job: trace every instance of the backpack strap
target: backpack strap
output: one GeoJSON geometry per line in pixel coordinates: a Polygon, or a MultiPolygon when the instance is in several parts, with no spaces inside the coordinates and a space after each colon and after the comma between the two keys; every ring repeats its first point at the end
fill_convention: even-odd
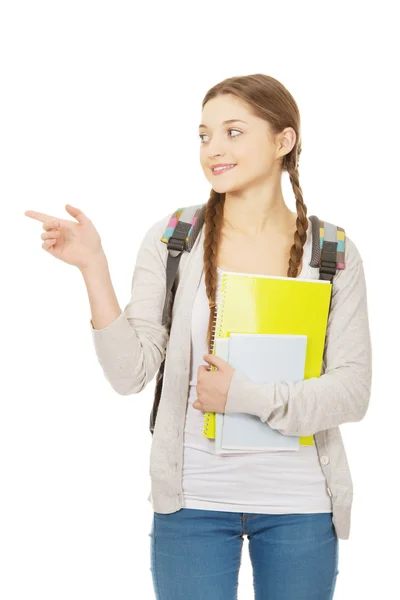
{"type": "Polygon", "coordinates": [[[345,269],[345,240],[346,234],[343,228],[320,219],[314,215],[309,217],[312,224],[312,254],[310,262],[310,266],[315,268],[319,267],[320,279],[328,280],[332,283],[337,270],[345,269]]]}
{"type": "MultiPolygon", "coordinates": [[[[328,280],[333,286],[333,279],[337,271],[345,268],[345,230],[341,227],[335,225],[320,219],[314,215],[309,217],[312,224],[312,256],[309,265],[315,268],[319,267],[319,279],[328,280]]],[[[330,312],[332,301],[332,292],[329,307],[330,312]]]]}
{"type": "Polygon", "coordinates": [[[161,241],[167,244],[168,251],[166,271],[166,290],[165,301],[162,316],[162,324],[166,325],[168,316],[168,305],[170,296],[176,277],[181,256],[183,251],[190,252],[198,235],[204,222],[205,203],[186,207],[181,207],[174,211],[162,236],[161,241]]]}

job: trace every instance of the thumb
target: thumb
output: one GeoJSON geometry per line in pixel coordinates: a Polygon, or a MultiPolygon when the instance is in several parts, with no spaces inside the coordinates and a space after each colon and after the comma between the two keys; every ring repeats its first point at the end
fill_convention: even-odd
{"type": "Polygon", "coordinates": [[[72,216],[81,224],[83,224],[89,222],[89,218],[78,208],[74,207],[69,204],[66,204],[65,207],[68,213],[72,216]]]}
{"type": "Polygon", "coordinates": [[[203,355],[203,359],[210,364],[217,367],[218,369],[222,369],[225,364],[225,362],[222,358],[217,356],[218,355],[210,354],[207,353],[203,355]]]}

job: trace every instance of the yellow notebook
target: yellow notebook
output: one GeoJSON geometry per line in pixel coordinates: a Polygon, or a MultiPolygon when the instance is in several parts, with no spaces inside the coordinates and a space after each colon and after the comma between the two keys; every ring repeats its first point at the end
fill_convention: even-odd
{"type": "MultiPolygon", "coordinates": [[[[216,355],[215,346],[215,339],[229,337],[231,333],[293,334],[308,335],[304,379],[320,377],[321,373],[332,288],[331,283],[327,280],[266,276],[232,272],[223,272],[218,285],[216,297],[216,313],[212,341],[212,353],[216,355]]],[[[203,436],[207,438],[215,438],[215,412],[206,412],[204,417],[203,436]]],[[[299,445],[313,445],[313,436],[300,436],[299,445]]],[[[217,370],[212,365],[210,370],[217,370]]]]}

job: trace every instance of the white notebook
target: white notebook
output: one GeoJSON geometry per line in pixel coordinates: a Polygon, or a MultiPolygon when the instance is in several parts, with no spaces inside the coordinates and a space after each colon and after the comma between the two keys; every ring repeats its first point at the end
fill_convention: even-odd
{"type": "MultiPolygon", "coordinates": [[[[231,333],[229,338],[215,338],[216,354],[257,383],[293,381],[303,380],[305,366],[307,343],[307,336],[303,335],[275,334],[241,334],[231,333]]],[[[266,422],[262,422],[259,417],[245,413],[226,414],[216,413],[216,423],[215,450],[217,454],[275,451],[299,451],[299,436],[287,436],[272,428],[266,422]]]]}

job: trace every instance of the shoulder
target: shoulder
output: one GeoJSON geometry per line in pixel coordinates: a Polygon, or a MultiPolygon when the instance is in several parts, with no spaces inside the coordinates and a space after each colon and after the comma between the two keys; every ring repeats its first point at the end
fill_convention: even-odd
{"type": "Polygon", "coordinates": [[[345,237],[345,269],[350,268],[356,264],[360,261],[363,261],[359,250],[356,244],[353,239],[346,234],[345,237]]]}
{"type": "Polygon", "coordinates": [[[170,222],[172,215],[174,211],[172,209],[171,211],[159,218],[144,230],[140,241],[138,254],[140,259],[147,261],[152,258],[157,260],[157,262],[161,261],[164,266],[166,265],[168,251],[167,244],[161,241],[163,235],[170,222]]]}
{"type": "Polygon", "coordinates": [[[176,210],[171,210],[166,214],[165,214],[160,218],[153,223],[148,230],[148,234],[152,239],[156,240],[158,239],[161,244],[161,239],[165,231],[169,225],[171,220],[175,214],[176,210]]]}

